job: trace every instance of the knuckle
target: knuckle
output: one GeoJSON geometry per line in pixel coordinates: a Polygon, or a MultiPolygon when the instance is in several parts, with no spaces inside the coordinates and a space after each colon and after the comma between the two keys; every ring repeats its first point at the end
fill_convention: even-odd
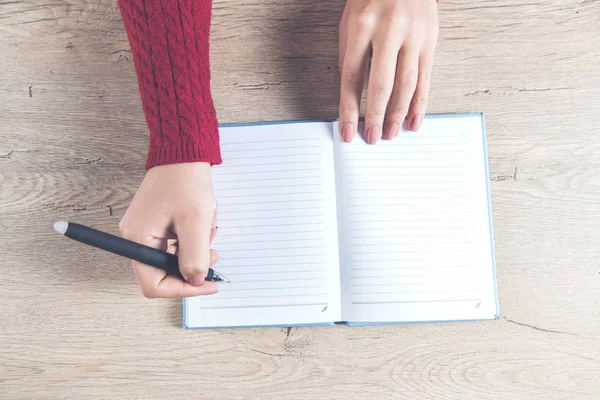
{"type": "Polygon", "coordinates": [[[409,21],[409,17],[405,14],[403,8],[405,6],[400,3],[402,2],[395,2],[391,7],[390,11],[386,17],[388,25],[392,28],[402,26],[406,26],[409,21]]]}
{"type": "Polygon", "coordinates": [[[373,91],[378,94],[387,93],[390,89],[389,85],[382,81],[377,80],[371,82],[370,85],[371,86],[373,91]]]}
{"type": "Polygon", "coordinates": [[[424,69],[419,72],[419,78],[418,76],[419,81],[424,82],[429,82],[431,81],[431,77],[432,75],[430,70],[428,69],[424,69]]]}
{"type": "Polygon", "coordinates": [[[131,239],[133,238],[135,234],[132,229],[131,226],[126,219],[122,219],[119,224],[119,229],[123,237],[127,239],[131,239]]]}
{"type": "Polygon", "coordinates": [[[157,293],[155,289],[151,287],[141,287],[142,294],[145,298],[150,299],[158,298],[157,297],[157,293]]]}
{"type": "Polygon", "coordinates": [[[201,206],[196,204],[192,204],[183,206],[173,213],[172,219],[176,227],[183,225],[197,222],[205,214],[203,211],[201,206]]]}
{"type": "Polygon", "coordinates": [[[428,101],[428,97],[423,95],[418,95],[420,96],[415,97],[414,101],[414,105],[418,107],[426,105],[428,101]]]}
{"type": "Polygon", "coordinates": [[[357,107],[355,106],[347,105],[349,106],[342,106],[340,109],[340,113],[344,114],[345,115],[354,115],[358,113],[359,111],[357,107]]]}
{"type": "Polygon", "coordinates": [[[401,78],[402,86],[406,88],[406,87],[410,87],[415,86],[417,82],[418,74],[416,70],[414,69],[411,69],[404,71],[401,76],[401,78]]]}
{"type": "Polygon", "coordinates": [[[119,223],[119,230],[124,236],[126,229],[126,223],[124,219],[121,219],[119,223]]]}
{"type": "Polygon", "coordinates": [[[340,108],[340,112],[353,113],[358,112],[358,108],[356,105],[352,104],[342,104],[342,106],[340,108]]]}
{"type": "Polygon", "coordinates": [[[377,21],[377,15],[368,8],[366,7],[355,13],[354,18],[356,29],[358,33],[371,32],[375,28],[377,21]]]}
{"type": "Polygon", "coordinates": [[[185,292],[187,291],[182,288],[174,291],[173,296],[177,298],[181,298],[186,297],[187,293],[185,292]]]}
{"type": "Polygon", "coordinates": [[[346,86],[350,86],[352,87],[356,86],[359,82],[360,79],[357,73],[353,72],[345,71],[343,71],[341,75],[342,83],[346,84],[346,86]]]}
{"type": "Polygon", "coordinates": [[[353,106],[349,106],[347,107],[341,107],[339,112],[340,116],[340,120],[344,121],[348,121],[350,122],[354,121],[358,118],[359,114],[359,109],[353,106]]]}
{"type": "Polygon", "coordinates": [[[365,113],[365,118],[370,119],[378,119],[382,118],[384,113],[382,111],[378,110],[370,110],[365,113]]]}
{"type": "Polygon", "coordinates": [[[193,263],[184,263],[180,264],[180,269],[183,275],[186,276],[194,276],[200,274],[204,272],[208,269],[204,264],[204,263],[199,262],[195,262],[193,263]]]}
{"type": "Polygon", "coordinates": [[[389,114],[396,117],[402,117],[406,115],[408,111],[408,110],[406,107],[402,106],[394,106],[389,110],[389,114]]]}

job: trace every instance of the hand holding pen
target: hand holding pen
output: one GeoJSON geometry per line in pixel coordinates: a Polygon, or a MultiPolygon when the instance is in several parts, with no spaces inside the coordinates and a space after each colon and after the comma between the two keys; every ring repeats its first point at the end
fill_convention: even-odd
{"type": "Polygon", "coordinates": [[[164,271],[133,260],[134,271],[144,296],[149,298],[164,297],[186,297],[213,294],[218,291],[214,282],[204,282],[209,268],[217,262],[219,253],[209,248],[217,232],[216,221],[217,210],[214,201],[212,182],[209,163],[183,163],[154,167],[148,171],[120,224],[121,233],[126,239],[178,255],[179,259],[179,269],[185,280],[169,275],[164,271]]]}

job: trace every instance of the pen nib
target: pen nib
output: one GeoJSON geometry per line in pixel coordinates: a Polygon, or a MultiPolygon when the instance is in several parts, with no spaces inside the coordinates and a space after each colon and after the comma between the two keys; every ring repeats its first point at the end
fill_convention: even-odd
{"type": "Polygon", "coordinates": [[[231,283],[231,280],[230,280],[226,277],[220,273],[215,272],[212,280],[215,282],[231,283]]]}

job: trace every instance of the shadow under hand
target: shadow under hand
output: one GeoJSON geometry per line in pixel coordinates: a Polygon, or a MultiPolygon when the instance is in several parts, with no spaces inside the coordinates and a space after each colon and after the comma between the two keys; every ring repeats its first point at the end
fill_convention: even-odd
{"type": "Polygon", "coordinates": [[[304,1],[290,3],[278,10],[272,18],[273,27],[272,54],[277,55],[275,60],[280,69],[290,75],[290,81],[280,87],[282,94],[293,107],[290,111],[294,119],[336,119],[338,114],[339,94],[338,50],[338,28],[345,1],[304,1]]]}
{"type": "Polygon", "coordinates": [[[167,313],[167,320],[169,325],[178,328],[183,328],[183,308],[182,299],[165,299],[168,305],[165,309],[167,313]]]}
{"type": "Polygon", "coordinates": [[[319,0],[301,1],[290,0],[256,5],[227,3],[227,7],[214,6],[213,27],[211,42],[215,103],[221,117],[228,122],[299,120],[331,120],[337,118],[339,105],[338,36],[338,26],[345,2],[341,0],[325,1],[319,0]],[[232,28],[238,32],[232,36],[232,28]]]}

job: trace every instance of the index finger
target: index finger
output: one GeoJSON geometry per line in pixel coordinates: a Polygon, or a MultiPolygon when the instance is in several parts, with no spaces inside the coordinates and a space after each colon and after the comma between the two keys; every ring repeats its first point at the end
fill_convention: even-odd
{"type": "MultiPolygon", "coordinates": [[[[201,286],[195,287],[177,277],[167,275],[165,271],[152,266],[133,261],[133,269],[140,286],[143,295],[148,298],[170,298],[191,297],[201,295],[213,294],[218,291],[216,285],[211,282],[206,282],[201,286]]],[[[166,251],[168,243],[166,238],[158,238],[149,236],[142,240],[142,244],[166,251]]]]}
{"type": "Polygon", "coordinates": [[[360,105],[368,61],[369,45],[369,41],[366,35],[358,35],[354,32],[348,32],[345,47],[341,72],[339,115],[340,121],[340,134],[345,142],[349,142],[353,140],[356,134],[360,110],[360,105]]]}
{"type": "Polygon", "coordinates": [[[179,265],[181,273],[192,285],[199,286],[203,283],[210,264],[210,245],[212,226],[214,218],[214,205],[211,201],[210,205],[205,204],[196,209],[189,209],[184,213],[175,217],[173,223],[177,234],[179,245],[179,265]]]}

